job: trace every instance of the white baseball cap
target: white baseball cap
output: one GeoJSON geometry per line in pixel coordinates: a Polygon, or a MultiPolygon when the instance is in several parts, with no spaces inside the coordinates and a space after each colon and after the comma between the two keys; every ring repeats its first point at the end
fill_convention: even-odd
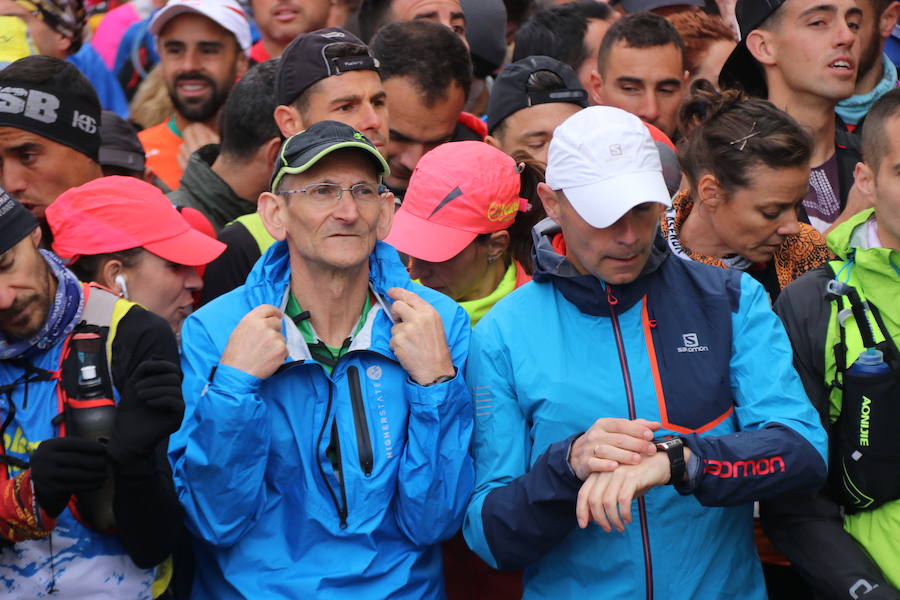
{"type": "Polygon", "coordinates": [[[233,34],[244,53],[248,54],[252,44],[250,26],[248,17],[239,4],[234,0],[169,0],[165,7],[156,12],[150,23],[150,32],[157,37],[167,23],[177,16],[188,13],[195,13],[206,17],[233,34]]]}
{"type": "Polygon", "coordinates": [[[671,201],[664,178],[658,150],[647,128],[639,118],[618,108],[602,106],[593,106],[575,113],[555,129],[549,150],[545,182],[554,190],[562,190],[573,207],[583,219],[595,228],[608,228],[636,205],[653,201],[669,208],[671,201]]]}

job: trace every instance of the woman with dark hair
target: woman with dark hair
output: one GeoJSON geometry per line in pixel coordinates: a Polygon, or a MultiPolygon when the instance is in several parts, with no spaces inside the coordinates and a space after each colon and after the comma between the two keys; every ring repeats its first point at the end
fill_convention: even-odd
{"type": "Polygon", "coordinates": [[[809,225],[798,222],[797,209],[808,190],[811,138],[791,117],[765,100],[743,97],[736,91],[717,93],[702,81],[693,86],[694,93],[681,110],[681,130],[687,134],[680,149],[679,160],[687,185],[673,198],[673,205],[662,218],[662,232],[674,254],[682,258],[745,271],[762,283],[773,300],[784,287],[804,272],[822,264],[831,257],[823,236],[809,225]]]}
{"type": "Polygon", "coordinates": [[[465,308],[474,326],[498,300],[531,279],[531,227],[544,216],[540,203],[520,197],[523,188],[535,198],[537,185],[543,178],[542,167],[529,159],[517,161],[494,147],[481,142],[455,142],[442,145],[426,154],[420,159],[386,241],[410,257],[410,275],[424,285],[445,293],[465,308]]]}

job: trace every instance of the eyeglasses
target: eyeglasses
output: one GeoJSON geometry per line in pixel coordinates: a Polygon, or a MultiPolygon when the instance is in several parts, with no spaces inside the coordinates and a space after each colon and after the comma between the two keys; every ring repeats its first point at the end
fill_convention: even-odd
{"type": "Polygon", "coordinates": [[[357,203],[366,205],[375,203],[380,197],[383,186],[367,183],[359,183],[349,187],[343,187],[337,184],[329,183],[314,183],[299,189],[280,191],[281,195],[296,194],[306,194],[312,203],[321,208],[335,207],[342,198],[344,192],[349,191],[352,197],[357,203]]]}

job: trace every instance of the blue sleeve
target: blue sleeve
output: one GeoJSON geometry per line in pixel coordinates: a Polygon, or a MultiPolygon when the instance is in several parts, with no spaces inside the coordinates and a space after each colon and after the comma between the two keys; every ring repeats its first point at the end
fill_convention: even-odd
{"type": "Polygon", "coordinates": [[[771,308],[762,286],[747,275],[741,277],[741,296],[739,308],[732,316],[733,338],[730,365],[731,388],[735,403],[735,414],[739,427],[739,432],[721,436],[700,436],[694,433],[686,437],[686,443],[701,461],[702,468],[688,486],[678,486],[682,493],[693,492],[701,503],[708,506],[734,505],[781,495],[816,491],[825,482],[827,459],[827,437],[816,411],[808,399],[794,366],[791,346],[783,326],[771,308]]]}
{"type": "Polygon", "coordinates": [[[131,63],[134,56],[146,60],[146,67],[148,71],[159,62],[155,41],[149,31],[149,23],[152,17],[148,18],[133,24],[126,30],[119,44],[112,72],[121,85],[126,85],[127,82],[122,81],[123,71],[127,63],[131,63]],[[135,46],[140,46],[136,50],[135,46]]]}
{"type": "Polygon", "coordinates": [[[469,450],[472,431],[472,401],[464,376],[469,347],[470,329],[468,317],[462,308],[455,305],[451,321],[443,320],[456,375],[451,381],[429,386],[422,386],[408,380],[403,390],[410,409],[406,444],[397,476],[398,488],[393,507],[399,526],[407,537],[419,546],[430,545],[449,538],[459,530],[467,502],[473,486],[474,472],[469,450]]]}
{"type": "Polygon", "coordinates": [[[475,399],[475,427],[473,437],[476,481],[474,494],[468,505],[463,530],[468,546],[494,568],[516,569],[535,561],[566,536],[576,526],[575,503],[581,483],[568,466],[569,447],[577,435],[550,445],[529,469],[532,448],[527,418],[520,409],[512,384],[514,379],[508,355],[499,338],[495,322],[489,319],[481,322],[474,330],[467,377],[475,399]]]}
{"type": "Polygon", "coordinates": [[[124,119],[128,119],[129,113],[129,106],[124,93],[116,79],[93,47],[89,44],[83,44],[80,50],[67,59],[76,66],[92,84],[97,94],[103,109],[113,111],[124,119]]]}
{"type": "Polygon", "coordinates": [[[183,392],[186,408],[182,427],[170,437],[169,456],[179,499],[186,512],[188,529],[211,545],[226,546],[234,544],[257,520],[265,506],[266,494],[264,479],[271,435],[266,408],[257,393],[261,380],[242,371],[218,363],[221,353],[214,345],[202,323],[193,316],[184,321],[182,333],[182,368],[184,373],[183,392]]]}

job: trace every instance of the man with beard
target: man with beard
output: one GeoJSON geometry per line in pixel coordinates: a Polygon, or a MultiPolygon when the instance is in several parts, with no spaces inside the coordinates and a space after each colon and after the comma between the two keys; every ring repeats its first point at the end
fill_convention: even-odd
{"type": "Polygon", "coordinates": [[[217,116],[232,86],[246,71],[248,64],[247,54],[251,44],[249,21],[236,0],[173,0],[153,17],[150,28],[156,37],[162,76],[176,112],[165,121],[138,134],[147,154],[147,164],[162,181],[172,189],[177,188],[184,166],[179,155],[186,136],[214,142],[218,131],[217,116]]]}
{"type": "Polygon", "coordinates": [[[172,554],[182,518],[165,455],[167,436],[179,427],[183,411],[176,339],[166,320],[101,288],[80,283],[53,253],[39,249],[42,233],[34,216],[0,189],[0,389],[4,390],[0,416],[0,576],[6,598],[36,598],[55,593],[64,598],[151,598],[165,590],[173,572],[167,558],[172,554]]]}

